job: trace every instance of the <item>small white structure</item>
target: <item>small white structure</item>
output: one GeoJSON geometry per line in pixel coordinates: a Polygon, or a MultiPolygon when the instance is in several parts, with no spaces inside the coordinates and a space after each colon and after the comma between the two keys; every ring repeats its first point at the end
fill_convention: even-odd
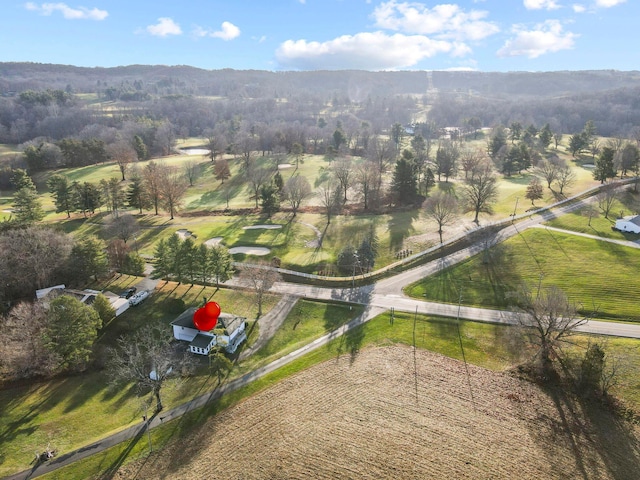
{"type": "Polygon", "coordinates": [[[189,342],[189,350],[193,353],[203,355],[208,355],[211,349],[217,345],[224,347],[227,352],[233,354],[241,343],[247,339],[246,332],[246,318],[223,312],[219,315],[216,327],[211,331],[207,332],[198,330],[193,323],[193,316],[197,308],[193,307],[186,310],[171,323],[173,330],[173,334],[176,339],[189,342]]]}
{"type": "Polygon", "coordinates": [[[40,300],[49,298],[50,299],[55,297],[55,295],[68,295],[76,298],[86,305],[92,305],[97,295],[102,294],[109,300],[110,304],[115,311],[115,315],[118,316],[128,309],[130,305],[129,301],[109,291],[100,291],[89,289],[81,290],[69,289],[63,284],[54,286],[38,290],[36,290],[36,298],[40,300]]]}
{"type": "Polygon", "coordinates": [[[615,229],[623,232],[640,233],[640,214],[635,216],[627,216],[616,220],[615,225],[615,229]]]}

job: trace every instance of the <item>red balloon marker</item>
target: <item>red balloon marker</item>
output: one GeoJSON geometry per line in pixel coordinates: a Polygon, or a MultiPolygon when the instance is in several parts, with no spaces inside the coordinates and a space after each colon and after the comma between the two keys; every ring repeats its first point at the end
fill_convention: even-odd
{"type": "Polygon", "coordinates": [[[217,321],[217,316],[215,317],[208,316],[205,308],[203,307],[196,310],[193,316],[193,322],[196,328],[201,331],[209,331],[216,327],[217,321]]]}
{"type": "Polygon", "coordinates": [[[212,302],[207,302],[204,307],[205,310],[208,317],[211,317],[217,319],[219,316],[221,312],[221,308],[219,304],[214,301],[210,301],[212,302]]]}

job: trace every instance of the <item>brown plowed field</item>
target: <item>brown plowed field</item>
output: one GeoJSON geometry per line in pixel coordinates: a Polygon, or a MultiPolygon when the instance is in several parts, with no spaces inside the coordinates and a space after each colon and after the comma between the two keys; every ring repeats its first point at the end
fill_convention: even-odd
{"type": "Polygon", "coordinates": [[[463,363],[428,352],[395,346],[363,350],[352,364],[347,355],[302,372],[206,421],[189,439],[180,441],[146,459],[122,468],[115,478],[240,479],[378,479],[382,478],[405,479],[640,479],[640,431],[594,407],[585,407],[559,393],[546,393],[533,385],[508,375],[469,366],[472,397],[463,363]]]}

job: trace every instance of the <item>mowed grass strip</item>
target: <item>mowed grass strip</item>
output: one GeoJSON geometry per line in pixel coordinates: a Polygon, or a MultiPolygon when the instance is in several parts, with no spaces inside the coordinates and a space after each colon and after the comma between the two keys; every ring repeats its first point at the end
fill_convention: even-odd
{"type": "Polygon", "coordinates": [[[525,285],[535,291],[539,285],[543,288],[551,286],[558,286],[578,305],[581,312],[587,314],[595,312],[598,318],[640,321],[640,312],[637,308],[637,299],[640,294],[640,282],[636,281],[640,267],[640,250],[607,242],[544,229],[528,229],[522,234],[492,248],[489,253],[490,259],[485,263],[486,254],[479,254],[459,264],[409,286],[405,291],[412,297],[456,304],[460,299],[463,304],[486,307],[508,308],[516,304],[518,291],[525,285]]]}

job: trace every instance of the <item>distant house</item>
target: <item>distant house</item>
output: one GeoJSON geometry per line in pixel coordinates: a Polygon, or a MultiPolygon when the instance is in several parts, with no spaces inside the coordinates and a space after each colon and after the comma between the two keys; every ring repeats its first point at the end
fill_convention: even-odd
{"type": "Polygon", "coordinates": [[[635,216],[627,216],[616,220],[615,225],[615,229],[623,232],[640,233],[640,214],[635,216]]]}
{"type": "Polygon", "coordinates": [[[247,339],[246,332],[246,318],[223,312],[218,318],[218,322],[215,328],[211,331],[207,332],[198,330],[193,323],[193,316],[197,308],[193,307],[186,310],[171,323],[173,330],[174,338],[184,341],[189,342],[189,350],[193,353],[203,355],[208,355],[210,351],[214,346],[218,345],[225,348],[228,353],[234,353],[239,345],[247,339]]]}
{"type": "Polygon", "coordinates": [[[101,292],[96,290],[87,289],[83,290],[68,289],[64,284],[54,286],[42,289],[36,291],[36,298],[40,300],[54,297],[56,295],[68,295],[76,298],[86,305],[92,305],[97,295],[102,294],[108,299],[115,311],[115,315],[118,316],[128,309],[130,305],[128,300],[117,295],[109,291],[105,291],[101,292]]]}

